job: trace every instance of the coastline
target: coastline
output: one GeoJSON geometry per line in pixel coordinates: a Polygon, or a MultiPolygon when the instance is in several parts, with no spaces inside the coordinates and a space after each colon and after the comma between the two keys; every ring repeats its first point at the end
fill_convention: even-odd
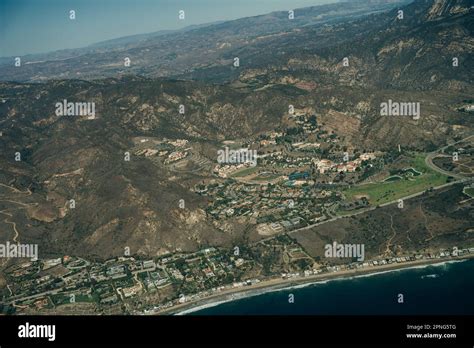
{"type": "Polygon", "coordinates": [[[461,256],[438,259],[425,259],[378,266],[372,266],[362,269],[352,269],[297,278],[287,279],[278,278],[261,281],[260,283],[238,288],[227,289],[213,294],[204,298],[173,306],[162,310],[152,315],[183,315],[201,310],[205,308],[216,306],[223,303],[241,299],[260,295],[265,293],[286,290],[293,288],[299,288],[329,281],[339,280],[351,278],[372,276],[391,272],[417,268],[424,268],[428,266],[448,264],[449,263],[466,261],[474,258],[474,254],[470,254],[461,256]]]}

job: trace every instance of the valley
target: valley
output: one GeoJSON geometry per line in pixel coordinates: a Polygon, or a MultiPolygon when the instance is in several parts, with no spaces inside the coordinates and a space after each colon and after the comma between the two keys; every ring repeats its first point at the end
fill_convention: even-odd
{"type": "Polygon", "coordinates": [[[37,245],[40,259],[25,257],[0,257],[0,314],[165,314],[220,295],[263,287],[361,272],[468,257],[474,254],[474,212],[473,59],[473,8],[468,0],[359,0],[298,9],[293,20],[285,11],[234,20],[116,40],[87,47],[22,57],[23,65],[12,66],[13,57],[0,58],[0,245],[37,245]],[[363,257],[325,257],[325,246],[335,242],[365,246],[363,257]],[[126,57],[132,64],[121,64],[126,57]]]}

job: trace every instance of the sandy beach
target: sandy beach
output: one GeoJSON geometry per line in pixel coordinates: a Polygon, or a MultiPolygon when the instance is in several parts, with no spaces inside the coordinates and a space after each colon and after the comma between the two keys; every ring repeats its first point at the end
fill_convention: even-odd
{"type": "Polygon", "coordinates": [[[353,269],[341,271],[288,279],[278,278],[261,281],[260,283],[241,287],[223,290],[201,299],[180,304],[162,310],[153,314],[159,315],[181,315],[193,312],[199,309],[242,298],[259,295],[266,292],[275,291],[292,288],[299,286],[304,286],[331,280],[363,276],[372,275],[418,267],[424,267],[437,264],[444,264],[450,262],[461,261],[474,258],[474,254],[463,255],[463,256],[434,259],[426,259],[389,264],[378,266],[371,266],[360,269],[353,269]]]}

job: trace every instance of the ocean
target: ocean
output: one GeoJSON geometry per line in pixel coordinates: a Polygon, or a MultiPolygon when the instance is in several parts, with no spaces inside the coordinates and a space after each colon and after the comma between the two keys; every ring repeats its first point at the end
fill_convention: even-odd
{"type": "Polygon", "coordinates": [[[181,314],[200,315],[366,315],[457,315],[474,314],[474,259],[460,261],[450,261],[436,265],[422,266],[401,270],[397,270],[350,278],[336,279],[313,284],[297,286],[285,289],[260,293],[249,297],[244,297],[214,305],[207,305],[189,310],[181,314]],[[403,294],[403,303],[399,303],[399,294],[403,294]],[[294,303],[289,303],[290,293],[294,299],[294,303]]]}

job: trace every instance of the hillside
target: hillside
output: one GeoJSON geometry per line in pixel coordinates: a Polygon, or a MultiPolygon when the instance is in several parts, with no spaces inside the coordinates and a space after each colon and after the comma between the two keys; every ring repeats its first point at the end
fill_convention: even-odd
{"type": "Polygon", "coordinates": [[[472,116],[459,107],[473,96],[473,27],[471,1],[420,0],[410,3],[379,0],[369,2],[359,1],[302,9],[300,23],[288,21],[285,13],[275,13],[150,37],[138,42],[113,42],[102,52],[90,52],[64,60],[25,65],[20,68],[0,66],[0,85],[0,177],[1,209],[12,215],[1,216],[5,227],[0,233],[2,240],[17,238],[23,242],[36,242],[51,255],[72,253],[97,257],[120,255],[127,246],[135,253],[155,255],[178,250],[197,250],[206,245],[232,245],[247,238],[251,228],[245,219],[236,219],[227,225],[215,223],[206,218],[207,199],[194,191],[194,186],[207,178],[199,166],[212,170],[218,145],[225,140],[245,140],[265,132],[287,130],[289,104],[315,115],[325,132],[341,139],[341,146],[378,151],[392,151],[400,145],[404,148],[427,152],[472,133],[472,116]],[[166,139],[185,139],[191,159],[184,171],[136,154],[139,140],[162,142],[166,139]],[[380,116],[380,104],[388,100],[418,102],[422,105],[420,119],[380,116]],[[57,116],[55,104],[62,101],[95,103],[96,118],[57,116]],[[130,70],[121,67],[123,56],[131,55],[133,63],[130,70]],[[240,57],[240,68],[232,67],[233,57],[240,57]],[[405,18],[397,19],[400,4],[405,18]],[[459,58],[459,66],[452,66],[453,57],[459,58]],[[179,208],[180,199],[185,201],[186,209],[179,208]],[[127,152],[132,156],[130,162],[123,159],[127,152]],[[70,199],[75,199],[76,207],[70,208],[70,199]],[[19,235],[12,234],[12,221],[19,235]],[[18,151],[22,161],[14,161],[18,151]],[[186,108],[184,113],[179,112],[180,104],[186,108]],[[342,63],[347,56],[349,67],[342,63]]]}

